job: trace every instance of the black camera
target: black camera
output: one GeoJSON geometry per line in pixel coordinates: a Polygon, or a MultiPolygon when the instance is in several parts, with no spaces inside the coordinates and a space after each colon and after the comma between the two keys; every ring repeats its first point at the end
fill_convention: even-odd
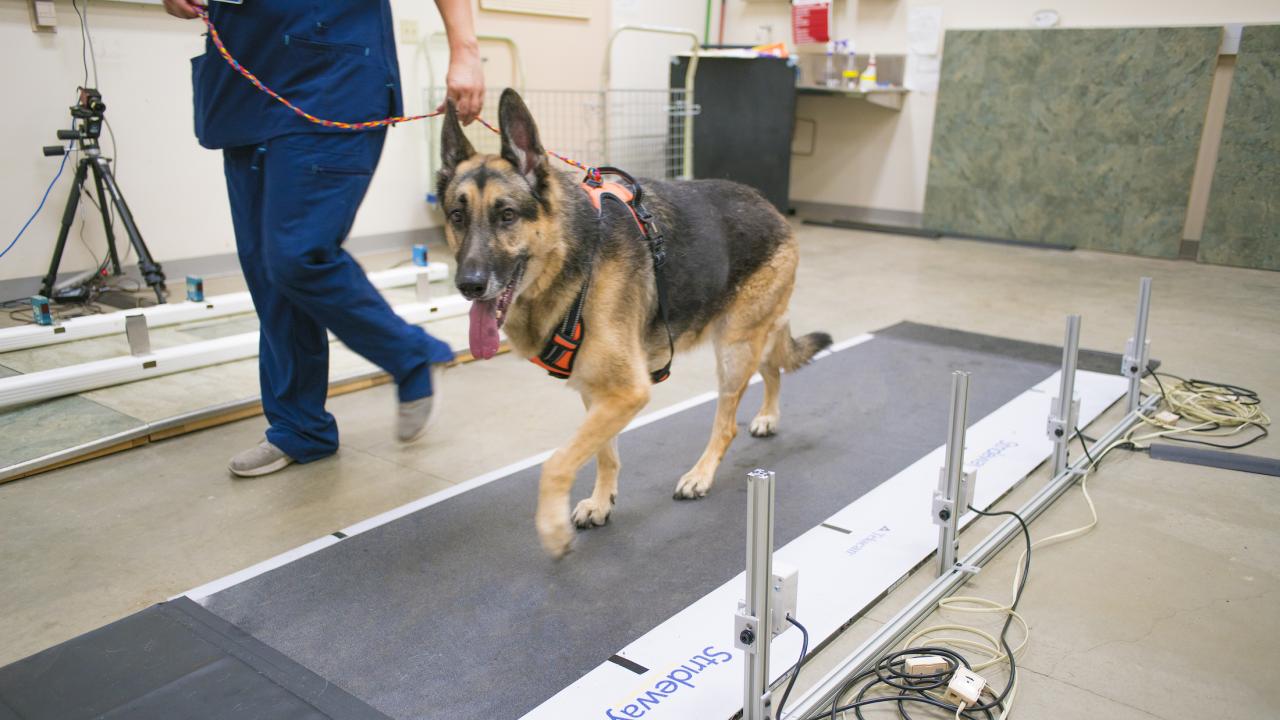
{"type": "Polygon", "coordinates": [[[75,219],[82,194],[89,194],[84,185],[91,172],[98,197],[96,205],[102,217],[108,248],[108,257],[93,275],[99,279],[110,261],[114,276],[123,273],[116,245],[114,225],[118,217],[138,258],[138,269],[144,280],[154,290],[158,303],[164,303],[166,298],[165,277],[159,264],[155,262],[147,247],[119,188],[110,166],[111,159],[102,154],[99,142],[106,106],[98,89],[80,87],[78,91],[78,102],[69,108],[73,121],[71,129],[58,129],[57,138],[67,144],[43,147],[45,156],[65,156],[70,147],[69,141],[74,141],[80,153],[73,182],[48,272],[42,281],[40,294],[48,298],[63,301],[83,301],[92,296],[83,284],[58,290],[55,285],[66,242],[75,219]]]}
{"type": "MultiPolygon", "coordinates": [[[[84,148],[86,144],[95,146],[101,134],[104,114],[106,107],[98,90],[91,88],[79,88],[79,98],[77,104],[70,107],[70,112],[75,121],[71,130],[57,130],[57,138],[64,141],[79,140],[84,148]]],[[[43,147],[43,153],[47,156],[56,156],[65,154],[66,148],[61,145],[43,147]]]]}

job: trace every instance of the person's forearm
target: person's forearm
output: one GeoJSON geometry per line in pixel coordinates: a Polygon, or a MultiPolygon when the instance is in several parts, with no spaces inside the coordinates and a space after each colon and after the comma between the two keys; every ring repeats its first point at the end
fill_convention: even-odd
{"type": "Polygon", "coordinates": [[[471,9],[471,0],[434,0],[444,22],[446,32],[451,53],[473,53],[478,52],[478,46],[471,9]]]}

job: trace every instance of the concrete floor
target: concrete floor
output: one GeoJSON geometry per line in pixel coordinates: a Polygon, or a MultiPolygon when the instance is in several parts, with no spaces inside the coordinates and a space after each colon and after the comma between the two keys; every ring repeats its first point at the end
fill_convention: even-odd
{"type": "MultiPolygon", "coordinates": [[[[505,356],[443,372],[439,421],[425,440],[406,449],[391,440],[394,394],[388,386],[337,398],[330,404],[343,431],[343,449],[336,457],[253,481],[233,480],[225,471],[226,458],[260,439],[264,422],[254,418],[0,487],[0,663],[9,662],[364,518],[557,445],[583,415],[577,397],[526,364],[505,356]]],[[[1103,521],[1093,533],[1075,542],[1037,551],[1022,608],[1034,631],[1024,659],[1018,718],[1259,718],[1280,716],[1280,690],[1265,668],[1280,666],[1280,620],[1275,597],[1280,577],[1280,485],[1272,478],[1165,463],[1117,451],[1090,483],[1103,521]]],[[[1280,397],[1280,274],[1079,251],[1070,253],[799,226],[804,258],[791,312],[795,333],[823,328],[840,340],[905,319],[1044,343],[1060,344],[1065,314],[1083,314],[1082,345],[1119,352],[1131,331],[1138,277],[1153,276],[1152,351],[1171,373],[1224,380],[1257,389],[1266,401],[1280,397]]],[[[931,579],[928,571],[913,575],[814,659],[802,674],[800,687],[820,676],[931,579]]],[[[673,379],[655,388],[651,411],[715,387],[710,354],[703,350],[678,360],[673,379]]],[[[970,583],[966,593],[1006,599],[1017,549],[1005,552],[970,583]]],[[[1072,493],[1031,527],[1037,537],[1079,525],[1087,516],[1078,495],[1072,493]]],[[[1043,468],[1003,503],[1012,508],[1045,478],[1043,468]]],[[[1249,451],[1280,457],[1280,440],[1270,437],[1249,451]]],[[[982,522],[965,534],[965,545],[982,537],[990,526],[982,522]]],[[[1118,415],[1114,410],[1092,427],[1109,428],[1118,415]]]]}

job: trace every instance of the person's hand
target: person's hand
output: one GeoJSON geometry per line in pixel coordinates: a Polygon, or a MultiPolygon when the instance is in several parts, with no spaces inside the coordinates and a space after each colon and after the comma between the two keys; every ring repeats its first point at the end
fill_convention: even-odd
{"type": "Polygon", "coordinates": [[[163,0],[164,7],[168,13],[176,17],[186,19],[192,19],[198,17],[199,11],[204,6],[191,0],[163,0]]]}
{"type": "MultiPolygon", "coordinates": [[[[482,62],[478,51],[475,47],[451,49],[449,68],[446,76],[447,98],[453,102],[461,122],[465,125],[471,123],[482,111],[484,96],[484,83],[482,62]]],[[[436,110],[443,111],[447,103],[442,103],[436,110]]]]}

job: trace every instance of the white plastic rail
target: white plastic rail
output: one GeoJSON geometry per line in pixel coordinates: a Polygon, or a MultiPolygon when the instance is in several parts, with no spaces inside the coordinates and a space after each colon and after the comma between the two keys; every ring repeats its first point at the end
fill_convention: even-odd
{"type": "MultiPolygon", "coordinates": [[[[35,402],[252,357],[259,353],[259,333],[255,331],[158,350],[139,356],[127,355],[60,368],[34,372],[0,379],[0,408],[35,402]]],[[[457,294],[426,302],[417,302],[395,307],[395,312],[412,324],[467,314],[471,303],[457,294]]]]}
{"type": "MultiPolygon", "coordinates": [[[[148,327],[153,328],[252,312],[254,308],[248,291],[207,297],[203,302],[186,301],[79,317],[51,326],[31,325],[0,329],[0,353],[122,333],[125,331],[126,317],[141,314],[146,317],[148,327]]],[[[384,289],[415,284],[417,276],[424,271],[420,266],[411,266],[368,273],[368,277],[376,288],[384,289]]],[[[447,278],[448,266],[443,262],[431,262],[425,270],[431,282],[447,278]]]]}

